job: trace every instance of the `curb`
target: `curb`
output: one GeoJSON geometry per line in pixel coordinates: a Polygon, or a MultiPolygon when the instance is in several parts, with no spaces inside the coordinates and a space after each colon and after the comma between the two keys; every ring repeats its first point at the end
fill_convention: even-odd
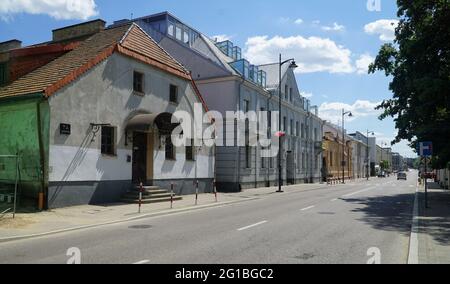
{"type": "Polygon", "coordinates": [[[416,189],[414,203],[413,212],[413,216],[412,221],[410,238],[407,264],[419,264],[418,240],[419,226],[419,188],[417,184],[416,189]]]}
{"type": "Polygon", "coordinates": [[[260,199],[261,198],[246,198],[242,200],[230,201],[226,202],[209,204],[205,205],[201,205],[194,207],[189,207],[171,210],[160,211],[160,212],[149,213],[133,217],[100,223],[69,228],[40,233],[25,235],[4,238],[0,238],[0,243],[5,243],[20,240],[35,238],[52,235],[68,232],[99,227],[104,226],[123,223],[134,221],[142,219],[154,217],[174,215],[180,213],[191,211],[196,211],[209,208],[218,207],[260,199]]]}

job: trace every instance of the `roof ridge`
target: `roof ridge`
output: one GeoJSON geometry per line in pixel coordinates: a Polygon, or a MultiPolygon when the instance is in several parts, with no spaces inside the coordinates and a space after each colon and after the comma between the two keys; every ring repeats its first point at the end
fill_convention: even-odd
{"type": "MultiPolygon", "coordinates": [[[[134,22],[131,24],[130,31],[132,27],[135,26],[147,36],[151,41],[157,45],[157,47],[161,49],[166,55],[180,66],[186,73],[186,74],[190,74],[190,71],[187,70],[183,64],[182,64],[172,56],[160,45],[143,29],[137,24],[134,22]]],[[[128,35],[129,31],[128,31],[126,35],[128,35]]],[[[122,41],[118,43],[122,44],[122,41]]],[[[124,36],[124,40],[126,37],[127,36],[124,36]]]]}

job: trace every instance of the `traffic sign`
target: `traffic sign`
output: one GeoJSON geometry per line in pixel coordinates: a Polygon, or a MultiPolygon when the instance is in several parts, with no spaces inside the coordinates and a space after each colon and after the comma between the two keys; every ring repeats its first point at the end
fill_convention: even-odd
{"type": "Polygon", "coordinates": [[[419,155],[425,157],[431,157],[433,154],[433,143],[431,142],[420,142],[419,145],[419,155]]]}

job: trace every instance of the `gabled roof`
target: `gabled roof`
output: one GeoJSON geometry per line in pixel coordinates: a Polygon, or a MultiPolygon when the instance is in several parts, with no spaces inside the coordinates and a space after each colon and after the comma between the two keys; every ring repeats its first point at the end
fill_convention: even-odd
{"type": "Polygon", "coordinates": [[[105,30],[95,34],[81,43],[78,47],[47,64],[22,77],[8,85],[0,89],[0,98],[19,96],[30,94],[43,93],[47,98],[79,77],[86,72],[116,52],[129,56],[188,80],[192,80],[187,70],[167,53],[138,26],[135,24],[129,24],[105,30]]]}

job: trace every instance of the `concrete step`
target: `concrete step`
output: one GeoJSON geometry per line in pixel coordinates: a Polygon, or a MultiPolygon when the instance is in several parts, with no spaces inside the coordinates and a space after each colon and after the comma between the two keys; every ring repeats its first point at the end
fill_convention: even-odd
{"type": "MultiPolygon", "coordinates": [[[[169,191],[163,189],[159,189],[157,190],[145,190],[143,191],[143,195],[151,195],[158,194],[169,193],[169,191]]],[[[127,193],[138,194],[139,194],[140,191],[138,190],[134,190],[134,189],[130,191],[127,193]]]]}
{"type": "MultiPolygon", "coordinates": [[[[142,200],[142,204],[147,204],[165,202],[170,202],[171,198],[169,197],[167,198],[154,198],[142,200]]],[[[139,200],[137,199],[122,198],[122,202],[126,203],[137,204],[139,203],[139,200]]],[[[176,201],[182,200],[182,197],[178,196],[174,196],[173,200],[176,201]]]]}
{"type": "MultiPolygon", "coordinates": [[[[164,198],[170,198],[171,194],[168,192],[163,192],[161,193],[151,193],[143,194],[142,197],[144,199],[164,198]]],[[[138,199],[139,197],[139,193],[135,192],[130,192],[126,194],[122,197],[129,199],[138,199]]]]}
{"type": "MultiPolygon", "coordinates": [[[[155,190],[160,190],[160,187],[158,186],[143,186],[143,189],[146,190],[150,191],[155,190]]],[[[138,185],[134,185],[132,189],[133,190],[139,191],[140,190],[140,186],[138,185]]]]}

